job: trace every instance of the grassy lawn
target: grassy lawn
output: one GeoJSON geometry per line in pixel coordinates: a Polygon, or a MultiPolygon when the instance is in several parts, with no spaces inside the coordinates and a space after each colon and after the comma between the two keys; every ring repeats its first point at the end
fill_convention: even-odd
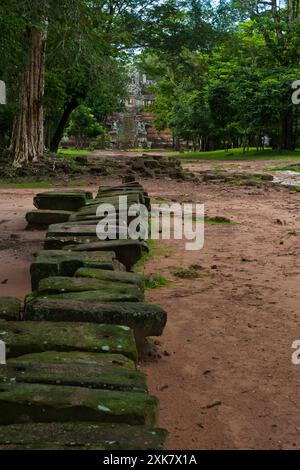
{"type": "Polygon", "coordinates": [[[288,158],[293,158],[300,159],[300,148],[295,151],[285,151],[275,150],[268,148],[264,150],[258,151],[254,148],[250,148],[249,152],[243,153],[243,149],[239,148],[235,149],[231,149],[227,152],[224,150],[219,150],[207,152],[202,152],[172,153],[168,153],[169,156],[175,156],[182,159],[202,159],[216,161],[236,161],[252,159],[261,160],[265,159],[288,158]]]}
{"type": "Polygon", "coordinates": [[[68,149],[62,149],[62,148],[58,150],[58,156],[62,156],[75,157],[81,155],[92,155],[93,153],[92,151],[86,150],[68,149]]]}
{"type": "Polygon", "coordinates": [[[128,151],[131,152],[147,153],[148,152],[158,152],[163,153],[161,152],[168,151],[161,148],[129,148],[128,151]]]}

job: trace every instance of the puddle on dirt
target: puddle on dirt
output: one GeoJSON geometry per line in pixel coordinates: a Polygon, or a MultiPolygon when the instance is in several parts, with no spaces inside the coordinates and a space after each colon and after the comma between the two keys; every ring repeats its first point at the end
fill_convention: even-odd
{"type": "Polygon", "coordinates": [[[274,183],[278,183],[283,185],[296,186],[300,186],[300,173],[298,172],[293,171],[289,170],[285,170],[287,171],[276,172],[276,175],[274,175],[273,180],[274,183]]]}

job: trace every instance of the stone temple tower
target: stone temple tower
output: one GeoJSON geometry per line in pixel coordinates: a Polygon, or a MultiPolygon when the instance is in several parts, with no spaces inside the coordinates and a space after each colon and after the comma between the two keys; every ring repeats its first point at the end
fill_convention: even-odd
{"type": "Polygon", "coordinates": [[[128,98],[124,104],[124,111],[116,114],[112,116],[110,128],[111,141],[116,147],[123,148],[139,148],[148,147],[147,131],[147,127],[149,124],[144,118],[143,112],[144,108],[152,103],[154,99],[154,95],[150,94],[146,89],[155,82],[147,80],[146,76],[137,71],[133,71],[130,76],[130,81],[128,87],[128,98]]]}
{"type": "Polygon", "coordinates": [[[108,124],[111,141],[111,146],[114,148],[126,149],[139,148],[153,148],[154,146],[158,148],[167,148],[172,147],[172,135],[169,130],[159,133],[153,128],[152,123],[153,118],[151,112],[147,107],[153,103],[155,97],[149,90],[150,86],[156,83],[150,80],[143,74],[137,71],[133,71],[130,75],[130,80],[128,86],[128,98],[124,103],[124,110],[121,112],[113,113],[108,120],[108,124]]]}

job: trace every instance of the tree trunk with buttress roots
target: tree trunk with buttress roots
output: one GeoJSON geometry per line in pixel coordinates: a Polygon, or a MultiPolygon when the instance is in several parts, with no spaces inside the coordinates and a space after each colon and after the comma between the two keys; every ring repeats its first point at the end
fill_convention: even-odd
{"type": "Polygon", "coordinates": [[[12,157],[14,167],[22,167],[27,165],[32,161],[37,161],[39,157],[43,156],[44,150],[44,123],[43,102],[45,83],[45,59],[46,37],[45,31],[37,29],[31,29],[29,33],[31,44],[31,52],[30,61],[25,72],[23,73],[21,90],[19,96],[19,110],[14,120],[13,127],[10,150],[10,154],[12,157]]]}

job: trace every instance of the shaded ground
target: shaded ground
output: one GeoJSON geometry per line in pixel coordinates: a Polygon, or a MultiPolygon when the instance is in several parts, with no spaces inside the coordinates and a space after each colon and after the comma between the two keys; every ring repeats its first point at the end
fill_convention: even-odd
{"type": "MultiPolygon", "coordinates": [[[[186,252],[183,241],[160,241],[155,257],[146,262],[145,273],[159,272],[172,281],[168,287],[148,291],[147,297],[168,310],[169,320],[163,337],[159,340],[162,357],[157,361],[143,364],[142,368],[147,373],[150,391],[159,397],[161,405],[161,425],[169,430],[168,449],[287,449],[300,448],[300,397],[298,392],[300,380],[300,367],[291,364],[291,343],[300,338],[299,295],[300,275],[299,247],[300,227],[299,206],[300,194],[291,194],[285,189],[228,186],[224,184],[162,181],[142,180],[152,195],[164,199],[189,202],[194,201],[204,202],[207,214],[226,216],[235,221],[235,225],[208,225],[206,229],[204,249],[198,252],[186,252]],[[196,263],[200,275],[198,279],[178,279],[173,272],[179,268],[188,268],[196,263]]],[[[22,296],[30,290],[29,277],[29,266],[33,253],[42,246],[44,232],[25,232],[24,214],[32,207],[33,190],[1,190],[0,205],[0,294],[22,296]]],[[[262,171],[270,166],[269,162],[238,162],[239,171],[262,171]]],[[[220,162],[224,169],[237,171],[236,164],[220,162]]],[[[211,169],[215,163],[198,162],[200,169],[211,169]]],[[[113,182],[108,179],[96,179],[104,184],[113,182]]]]}

